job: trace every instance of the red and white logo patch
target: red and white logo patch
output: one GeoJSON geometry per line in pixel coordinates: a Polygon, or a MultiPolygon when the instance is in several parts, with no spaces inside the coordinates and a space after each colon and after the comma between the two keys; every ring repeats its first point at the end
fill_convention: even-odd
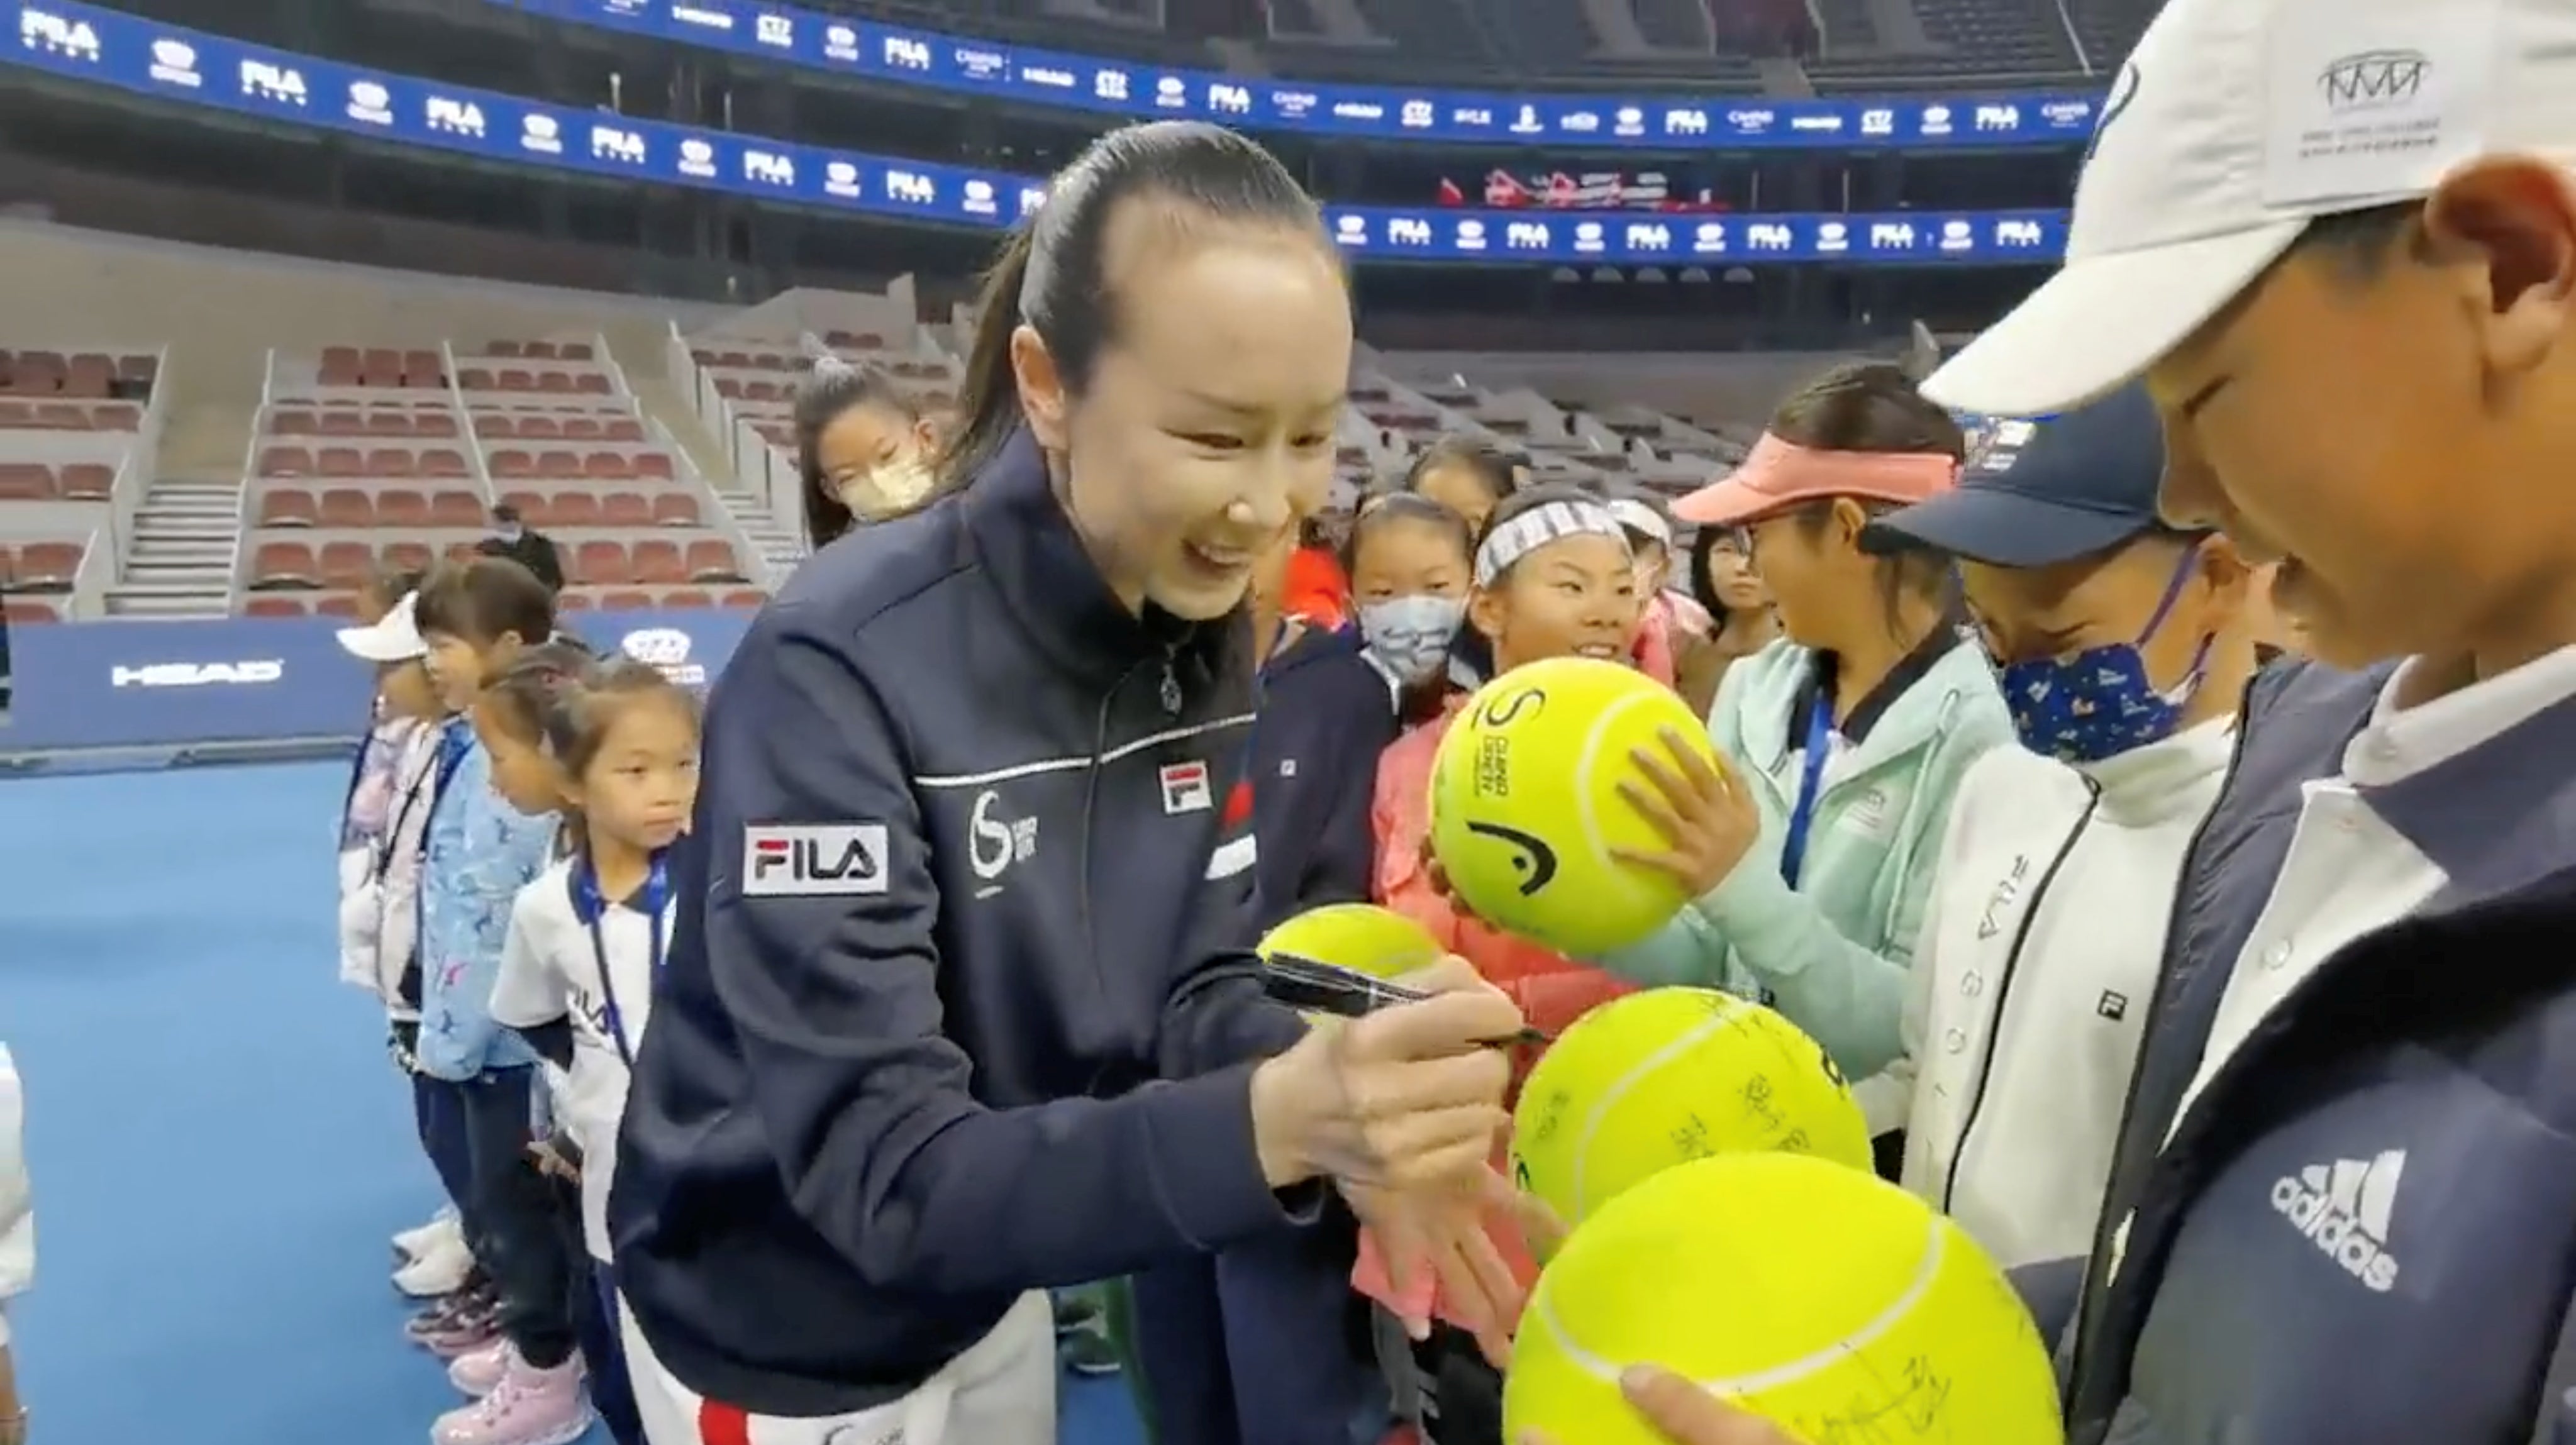
{"type": "Polygon", "coordinates": [[[1204,762],[1193,761],[1165,766],[1160,771],[1163,809],[1168,816],[1213,810],[1214,804],[1210,771],[1204,762]]]}

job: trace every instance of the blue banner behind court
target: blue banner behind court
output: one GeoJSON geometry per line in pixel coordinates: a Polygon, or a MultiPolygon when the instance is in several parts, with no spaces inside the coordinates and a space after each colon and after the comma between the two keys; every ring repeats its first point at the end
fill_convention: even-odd
{"type": "Polygon", "coordinates": [[[1744,95],[1507,93],[1335,84],[1157,66],[943,34],[752,0],[488,0],[502,7],[765,59],[833,74],[1028,104],[1139,118],[1198,118],[1247,129],[1405,143],[1459,143],[1659,150],[1826,148],[1950,148],[2080,144],[2093,130],[2100,97],[2074,91],[1865,99],[1784,99],[1744,95]]]}
{"type": "MultiPolygon", "coordinates": [[[[338,647],[336,619],[119,619],[13,628],[9,637],[13,701],[0,732],[0,756],[108,749],[156,749],[339,738],[354,740],[362,732],[372,690],[372,671],[338,647]]],[[[684,684],[700,688],[722,668],[754,615],[745,609],[570,614],[566,626],[600,652],[621,652],[653,664],[684,684]]]]}
{"type": "MultiPolygon", "coordinates": [[[[1012,223],[1044,201],[1043,178],[856,153],[624,117],[366,70],[187,30],[97,7],[49,0],[20,7],[19,46],[0,50],[0,60],[171,101],[475,157],[640,182],[719,190],[763,200],[947,224],[995,227],[1012,223]]],[[[1675,215],[1630,211],[1548,211],[1326,206],[1335,241],[1358,259],[1579,264],[1661,264],[1826,261],[1845,263],[2048,263],[2063,254],[2067,215],[2061,210],[1675,215]]]]}

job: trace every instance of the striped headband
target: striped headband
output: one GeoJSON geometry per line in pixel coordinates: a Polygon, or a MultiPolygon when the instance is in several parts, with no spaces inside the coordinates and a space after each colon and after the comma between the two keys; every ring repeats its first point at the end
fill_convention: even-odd
{"type": "Polygon", "coordinates": [[[1608,504],[1609,511],[1625,528],[1669,548],[1673,540],[1671,527],[1655,509],[1643,502],[1628,498],[1620,498],[1608,504]]]}
{"type": "Polygon", "coordinates": [[[1548,502],[1513,517],[1490,531],[1476,553],[1473,580],[1477,588],[1489,587],[1519,561],[1538,548],[1575,536],[1598,535],[1616,539],[1626,548],[1628,536],[1609,506],[1587,501],[1548,502]]]}

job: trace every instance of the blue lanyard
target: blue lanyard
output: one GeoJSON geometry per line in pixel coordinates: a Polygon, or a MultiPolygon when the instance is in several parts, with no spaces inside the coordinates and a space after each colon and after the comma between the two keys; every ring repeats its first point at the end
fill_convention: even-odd
{"type": "MultiPolygon", "coordinates": [[[[574,900],[586,923],[602,994],[602,1019],[621,1058],[631,1072],[634,1065],[634,1046],[623,1024],[614,977],[601,923],[607,905],[587,857],[575,867],[574,900]]],[[[657,979],[667,957],[663,917],[670,890],[664,856],[654,855],[640,901],[648,921],[650,975],[657,979]]]]}
{"type": "Polygon", "coordinates": [[[1789,816],[1781,864],[1783,878],[1793,891],[1798,885],[1816,807],[1820,798],[1823,773],[1832,750],[1833,726],[1830,695],[1820,687],[1810,713],[1804,744],[1800,786],[1789,816]]]}

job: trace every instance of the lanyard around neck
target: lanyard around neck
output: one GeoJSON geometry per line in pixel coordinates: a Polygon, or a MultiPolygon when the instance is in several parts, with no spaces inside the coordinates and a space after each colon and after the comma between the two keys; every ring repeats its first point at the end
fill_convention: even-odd
{"type": "MultiPolygon", "coordinates": [[[[585,920],[601,988],[603,1022],[621,1059],[631,1072],[634,1065],[634,1044],[624,1024],[602,922],[609,905],[601,891],[595,870],[586,856],[575,868],[575,900],[585,920]]],[[[665,859],[659,853],[652,858],[640,902],[648,923],[648,978],[657,979],[666,959],[665,912],[669,889],[665,859]]]]}
{"type": "Polygon", "coordinates": [[[1803,750],[1800,785],[1789,816],[1781,864],[1783,878],[1793,891],[1798,885],[1814,816],[1820,797],[1824,770],[1833,747],[1833,724],[1830,691],[1820,686],[1810,711],[1803,750]]]}

